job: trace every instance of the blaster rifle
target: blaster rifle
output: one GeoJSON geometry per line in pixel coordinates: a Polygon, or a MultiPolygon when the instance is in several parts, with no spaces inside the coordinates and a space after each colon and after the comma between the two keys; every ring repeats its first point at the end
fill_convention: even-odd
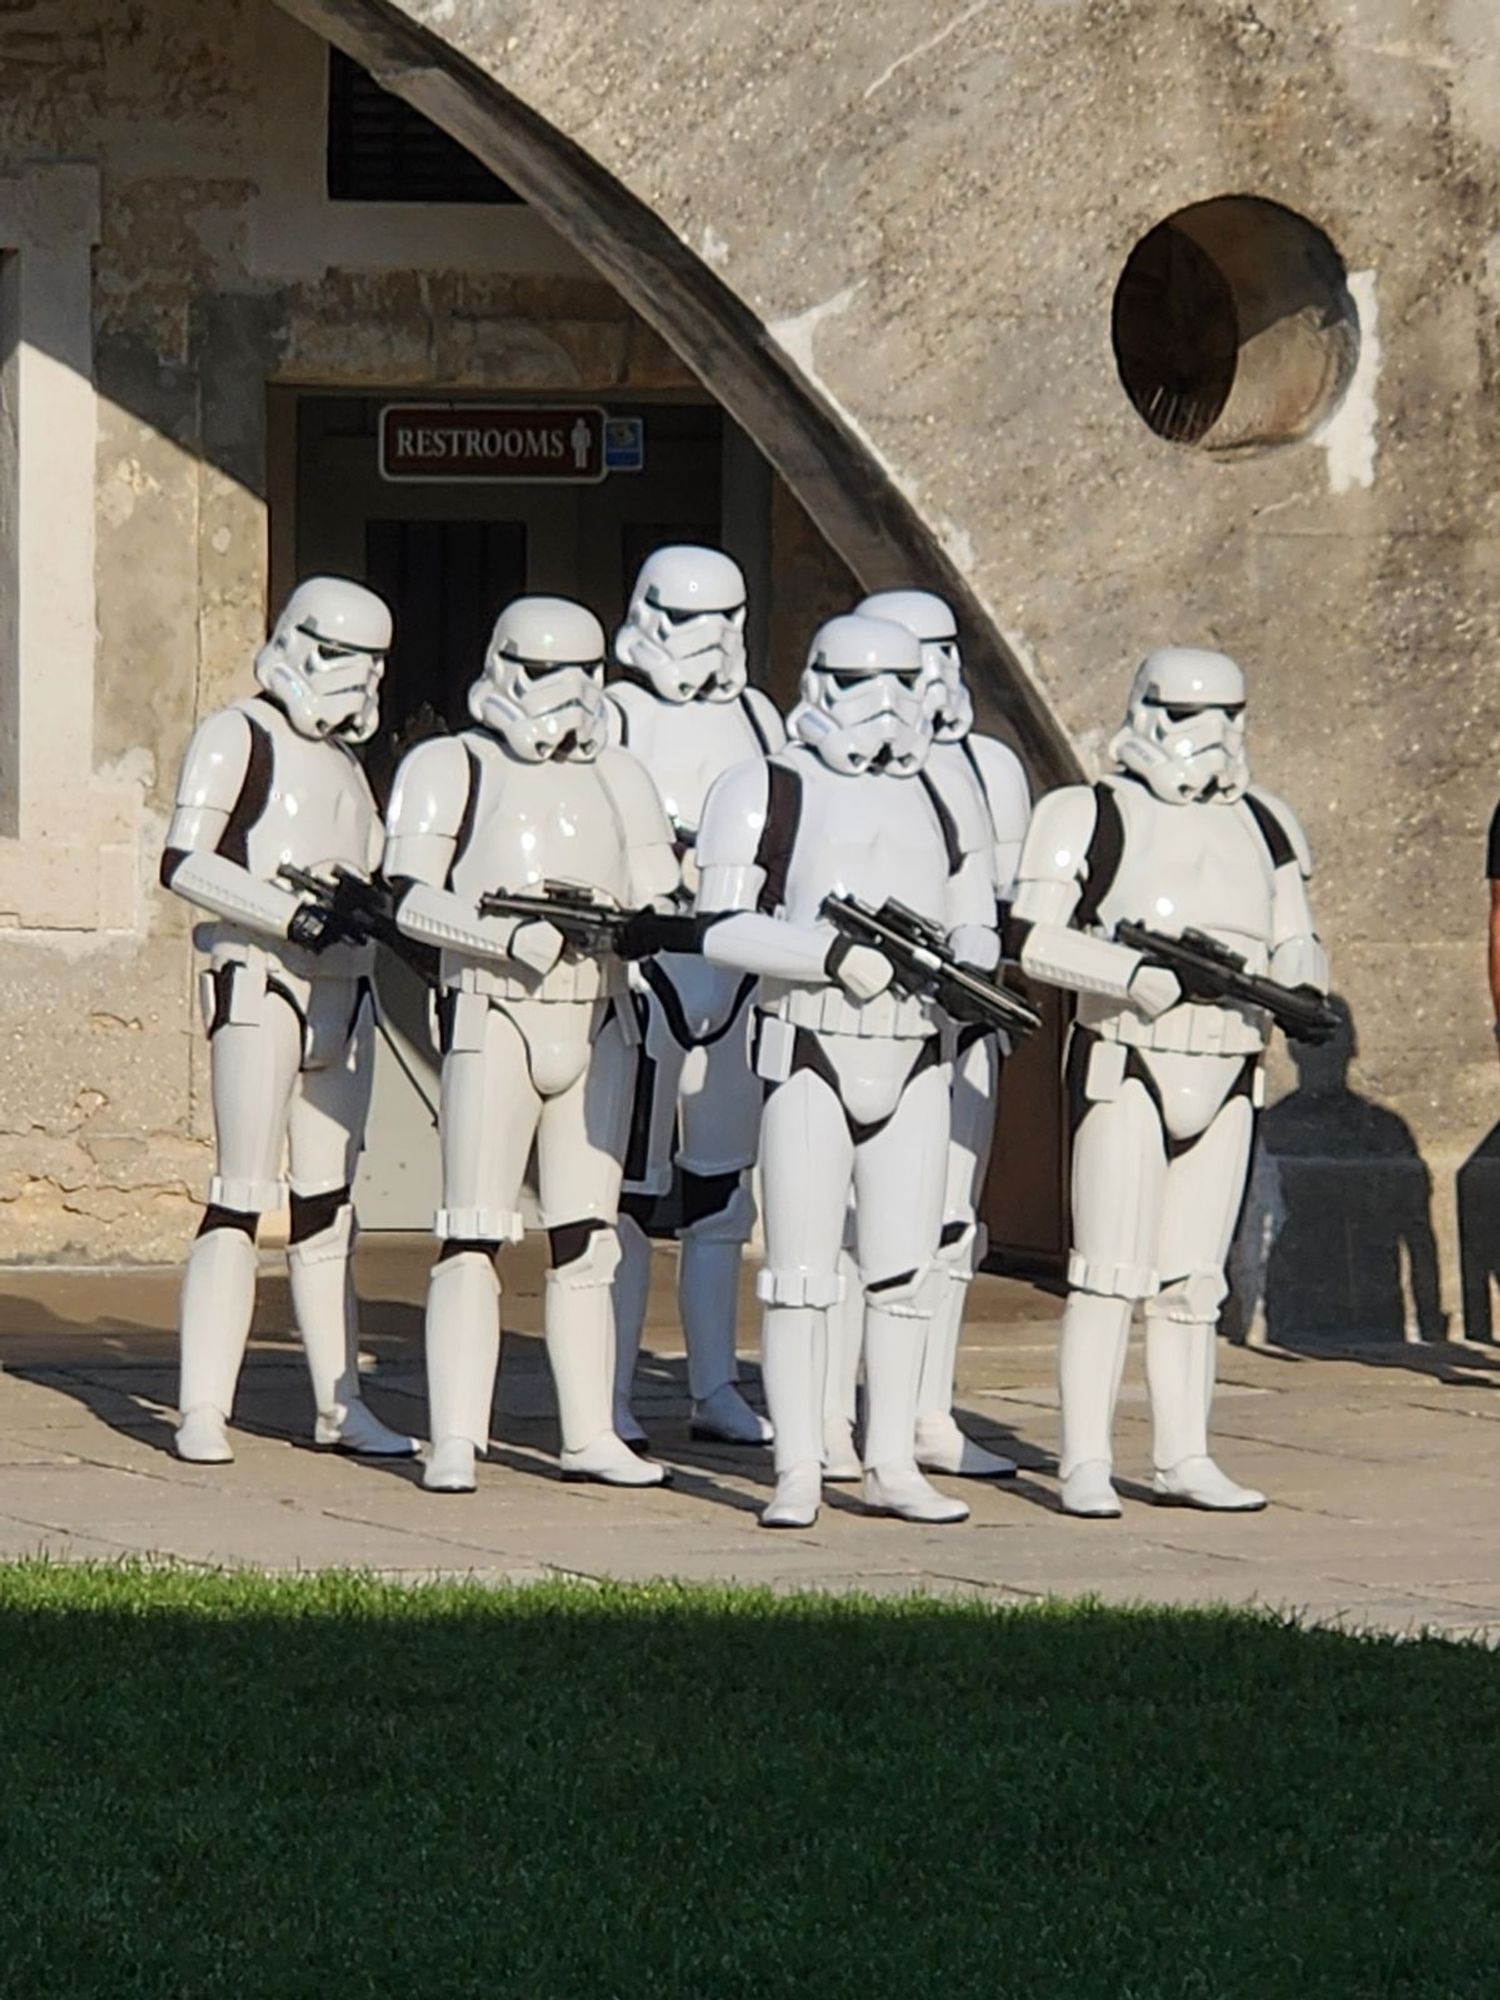
{"type": "Polygon", "coordinates": [[[520,922],[544,921],[554,926],[574,953],[589,957],[611,955],[636,960],[663,951],[694,952],[701,949],[702,924],[690,912],[666,913],[649,909],[627,910],[600,900],[595,891],[583,886],[543,880],[538,894],[503,891],[488,892],[479,898],[478,909],[480,915],[514,919],[520,922]]]}
{"type": "Polygon", "coordinates": [[[1291,988],[1248,971],[1246,959],[1207,934],[1191,928],[1174,938],[1125,920],[1115,926],[1115,940],[1142,955],[1149,963],[1173,972],[1188,1000],[1212,1003],[1237,1002],[1263,1009],[1288,1038],[1319,1046],[1331,1040],[1340,1030],[1341,1018],[1318,990],[1310,986],[1291,988]]]}
{"type": "Polygon", "coordinates": [[[394,897],[386,886],[366,880],[340,864],[333,867],[329,880],[294,864],[282,863],[276,872],[282,881],[311,899],[293,918],[291,940],[316,950],[338,942],[361,945],[376,942],[385,945],[429,983],[436,973],[435,955],[402,932],[396,922],[394,897]]]}
{"type": "Polygon", "coordinates": [[[882,952],[895,969],[894,985],[901,991],[930,998],[955,1021],[978,1025],[1018,1041],[1041,1027],[1042,1015],[1026,998],[956,959],[941,928],[897,901],[888,899],[877,910],[852,897],[831,894],[823,900],[822,913],[846,939],[882,952]]]}

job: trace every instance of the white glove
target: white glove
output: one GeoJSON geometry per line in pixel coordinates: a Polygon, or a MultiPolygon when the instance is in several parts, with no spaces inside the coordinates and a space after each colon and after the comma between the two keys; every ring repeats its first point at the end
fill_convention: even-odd
{"type": "Polygon", "coordinates": [[[885,955],[873,947],[855,943],[847,944],[840,940],[830,952],[827,964],[829,975],[853,999],[863,1002],[877,997],[889,987],[894,976],[894,968],[885,955]]]}
{"type": "Polygon", "coordinates": [[[541,976],[545,976],[558,964],[565,947],[565,938],[557,928],[545,919],[530,919],[517,925],[509,944],[509,956],[541,976]]]}
{"type": "Polygon", "coordinates": [[[1179,1002],[1182,997],[1182,989],[1175,975],[1167,968],[1143,963],[1136,968],[1129,980],[1127,990],[1129,1000],[1146,1019],[1153,1020],[1179,1002]]]}

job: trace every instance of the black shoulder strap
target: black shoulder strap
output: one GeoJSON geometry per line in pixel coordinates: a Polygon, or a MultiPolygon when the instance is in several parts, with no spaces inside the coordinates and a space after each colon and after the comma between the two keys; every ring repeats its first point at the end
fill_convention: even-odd
{"type": "Polygon", "coordinates": [[[248,836],[263,814],[270,795],[274,760],[270,732],[246,710],[242,710],[249,733],[250,743],[246,769],[239,793],[217,845],[218,854],[242,867],[248,866],[248,836]]]}
{"type": "Polygon", "coordinates": [[[456,835],[454,850],[445,886],[452,889],[454,870],[466,852],[472,834],[479,801],[481,770],[479,758],[472,745],[466,742],[464,746],[468,775],[468,786],[464,809],[456,835]]]}
{"type": "Polygon", "coordinates": [[[1084,860],[1085,877],[1079,902],[1072,919],[1074,928],[1089,929],[1097,922],[1101,905],[1116,877],[1124,848],[1123,818],[1113,787],[1101,781],[1093,787],[1096,805],[1095,822],[1084,860]]]}
{"type": "Polygon", "coordinates": [[[766,764],[768,789],[766,813],[755,855],[755,865],[763,871],[764,879],[758,900],[760,913],[775,914],[785,903],[787,876],[799,826],[802,803],[802,785],[800,775],[785,763],[773,759],[766,764]]]}
{"type": "Polygon", "coordinates": [[[770,756],[771,748],[769,741],[746,691],[742,691],[738,698],[738,703],[756,738],[762,755],[770,756]]]}
{"type": "Polygon", "coordinates": [[[1296,858],[1295,850],[1285,830],[1277,816],[1263,800],[1250,793],[1245,793],[1244,800],[1270,853],[1273,869],[1278,869],[1296,858]]]}
{"type": "Polygon", "coordinates": [[[923,769],[917,775],[937,818],[945,847],[949,876],[956,875],[963,864],[963,851],[959,840],[958,831],[950,810],[927,772],[923,769]]]}

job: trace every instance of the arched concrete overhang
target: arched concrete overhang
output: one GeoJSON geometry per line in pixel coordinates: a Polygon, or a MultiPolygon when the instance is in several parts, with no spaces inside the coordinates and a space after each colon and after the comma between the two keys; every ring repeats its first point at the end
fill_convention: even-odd
{"type": "Polygon", "coordinates": [[[970,581],[871,445],[776,339],[739,294],[647,204],[585,149],[487,71],[390,0],[276,0],[290,13],[364,65],[387,88],[410,102],[486,162],[545,216],[665,338],[765,453],[855,575],[870,589],[915,581],[946,596],[959,612],[981,717],[1004,725],[1042,787],[1077,774],[1078,758],[1038,688],[1006,644],[970,581]]]}

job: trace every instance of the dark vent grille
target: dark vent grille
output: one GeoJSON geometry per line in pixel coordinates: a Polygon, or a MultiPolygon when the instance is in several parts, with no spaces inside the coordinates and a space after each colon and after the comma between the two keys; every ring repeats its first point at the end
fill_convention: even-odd
{"type": "Polygon", "coordinates": [[[413,107],[381,87],[363,68],[337,49],[330,49],[327,168],[328,195],[332,200],[437,203],[515,203],[523,199],[485,165],[413,107]]]}

